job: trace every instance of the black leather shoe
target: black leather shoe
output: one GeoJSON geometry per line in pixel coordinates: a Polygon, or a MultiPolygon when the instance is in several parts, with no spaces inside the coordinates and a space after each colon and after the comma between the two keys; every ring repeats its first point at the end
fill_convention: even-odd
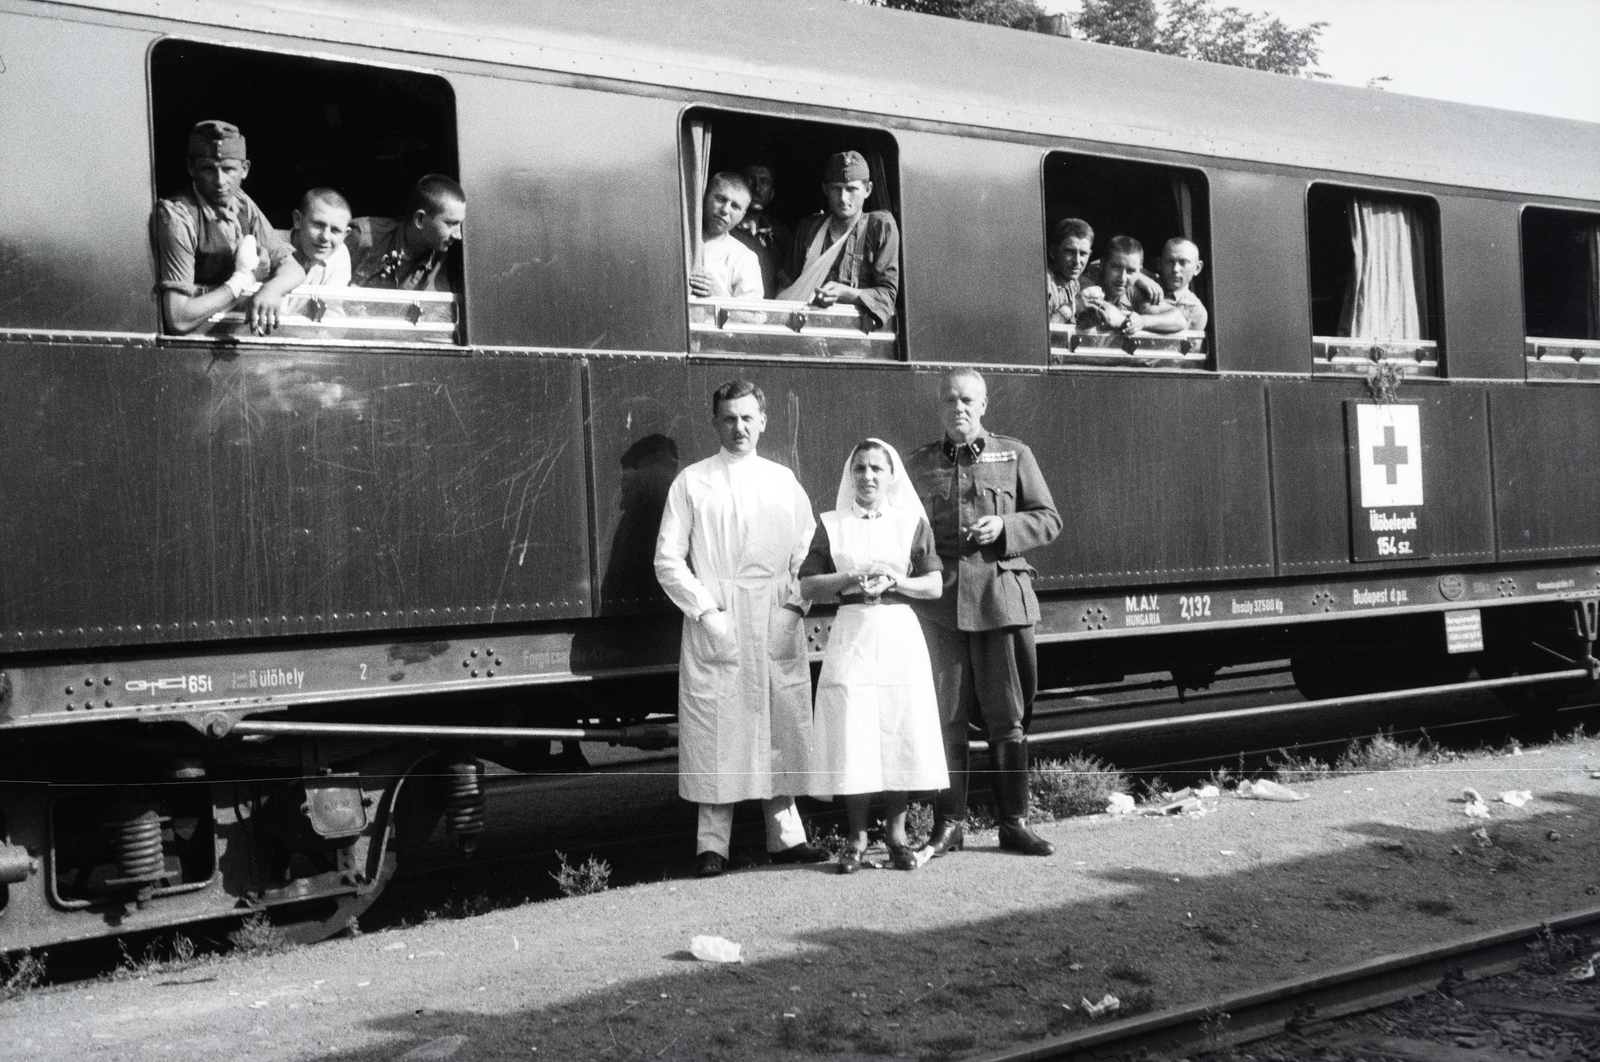
{"type": "Polygon", "coordinates": [[[940,824],[929,838],[928,844],[932,849],[932,858],[937,858],[950,851],[958,851],[964,849],[964,830],[961,824],[949,821],[940,824]]]}
{"type": "Polygon", "coordinates": [[[1029,801],[1029,774],[1028,749],[1025,741],[999,742],[992,746],[991,753],[995,760],[994,793],[999,814],[999,846],[1002,850],[1037,856],[1047,856],[1054,853],[1054,846],[1033,832],[1027,824],[1029,801]]]}
{"type": "Polygon", "coordinates": [[[1053,845],[1032,831],[1025,822],[1011,821],[1000,823],[998,831],[1000,849],[1032,856],[1048,856],[1053,854],[1055,850],[1053,845]]]}
{"type": "Polygon", "coordinates": [[[695,875],[702,878],[719,876],[724,872],[726,865],[726,858],[720,854],[713,851],[706,851],[698,854],[695,875]]]}
{"type": "Polygon", "coordinates": [[[896,869],[904,871],[914,871],[918,866],[915,855],[909,846],[887,843],[887,847],[892,866],[896,869]]]}
{"type": "Polygon", "coordinates": [[[829,857],[828,852],[807,842],[803,842],[789,848],[769,855],[771,863],[780,865],[787,864],[818,863],[826,861],[829,857]]]}
{"type": "Polygon", "coordinates": [[[839,874],[853,874],[861,870],[861,854],[851,849],[846,849],[837,855],[837,865],[839,874]]]}

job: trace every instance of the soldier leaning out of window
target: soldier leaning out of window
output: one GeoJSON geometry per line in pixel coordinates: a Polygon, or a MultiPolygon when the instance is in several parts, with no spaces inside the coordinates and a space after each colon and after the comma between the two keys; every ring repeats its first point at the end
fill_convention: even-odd
{"type": "Polygon", "coordinates": [[[254,334],[263,335],[277,327],[279,307],[285,294],[304,280],[304,270],[294,259],[290,246],[275,234],[261,210],[240,187],[250,170],[245,140],[236,125],[212,119],[195,124],[189,138],[187,163],[192,185],[179,194],[160,201],[153,220],[159,279],[157,284],[166,330],[176,334],[192,333],[215,314],[239,307],[254,334]],[[243,291],[257,280],[263,281],[258,291],[246,298],[243,291]]]}
{"type": "Polygon", "coordinates": [[[351,257],[352,285],[362,287],[441,292],[460,292],[458,260],[449,253],[462,240],[466,203],[464,191],[456,181],[444,175],[431,174],[421,178],[408,197],[405,214],[399,218],[361,217],[352,221],[346,242],[351,257]]]}

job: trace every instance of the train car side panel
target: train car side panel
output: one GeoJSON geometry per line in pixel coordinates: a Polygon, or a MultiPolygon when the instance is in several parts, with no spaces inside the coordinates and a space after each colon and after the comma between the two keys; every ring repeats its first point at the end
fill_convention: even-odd
{"type": "Polygon", "coordinates": [[[188,640],[570,617],[588,614],[588,560],[579,365],[563,361],[272,351],[218,357],[207,351],[64,346],[41,348],[0,344],[0,363],[10,384],[0,399],[6,434],[7,503],[0,515],[0,549],[9,561],[0,577],[0,646],[15,649],[188,640]]]}
{"type": "Polygon", "coordinates": [[[1228,371],[1310,373],[1312,364],[1306,248],[1305,183],[1302,179],[1266,173],[1216,169],[1210,171],[1215,232],[1206,271],[1211,275],[1216,305],[1211,307],[1217,345],[1216,368],[1228,371]]]}
{"type": "MultiPolygon", "coordinates": [[[[1279,574],[1295,576],[1360,570],[1352,558],[1352,494],[1346,406],[1351,401],[1372,404],[1364,386],[1357,381],[1299,384],[1285,381],[1268,384],[1279,574]]],[[[1429,534],[1426,556],[1409,562],[1397,557],[1388,563],[1453,566],[1494,561],[1487,406],[1483,387],[1421,386],[1402,388],[1398,403],[1419,406],[1423,502],[1418,508],[1429,534]]],[[[1397,457],[1405,463],[1414,460],[1409,452],[1397,457]]]]}
{"type": "Polygon", "coordinates": [[[997,408],[993,398],[988,422],[994,430],[1020,436],[1036,452],[1064,521],[1062,534],[1052,546],[1030,553],[1041,590],[1262,577],[1272,572],[1271,507],[1261,383],[1247,379],[1071,375],[1054,373],[1040,385],[1009,388],[1016,396],[997,408]]]}
{"type": "Polygon", "coordinates": [[[1501,560],[1523,561],[1541,558],[1575,557],[1600,551],[1600,443],[1593,426],[1600,422],[1600,391],[1588,386],[1539,386],[1494,390],[1490,400],[1495,458],[1496,539],[1501,560]]]}
{"type": "Polygon", "coordinates": [[[475,344],[635,350],[684,350],[687,342],[685,265],[675,134],[677,105],[671,101],[478,76],[453,76],[459,117],[463,182],[471,197],[466,237],[468,337],[475,344]]]}
{"type": "Polygon", "coordinates": [[[1444,262],[1443,287],[1447,375],[1458,378],[1490,378],[1522,380],[1526,372],[1523,351],[1523,318],[1521,285],[1512,281],[1521,275],[1519,218],[1516,203],[1443,196],[1439,198],[1440,227],[1444,262]]]}
{"type": "Polygon", "coordinates": [[[150,179],[143,171],[150,152],[143,95],[145,51],[152,34],[78,22],[0,12],[0,39],[5,45],[4,91],[0,91],[0,129],[5,130],[5,148],[0,153],[0,188],[4,188],[4,209],[0,211],[0,328],[151,332],[157,324],[147,223],[152,197],[150,179]],[[84,86],[117,86],[95,93],[89,106],[84,86]]]}
{"type": "Polygon", "coordinates": [[[933,134],[898,132],[904,194],[902,264],[902,286],[907,306],[939,308],[938,312],[908,313],[908,354],[914,362],[981,362],[1041,366],[1047,362],[1044,244],[1038,150],[1032,147],[933,134]]]}

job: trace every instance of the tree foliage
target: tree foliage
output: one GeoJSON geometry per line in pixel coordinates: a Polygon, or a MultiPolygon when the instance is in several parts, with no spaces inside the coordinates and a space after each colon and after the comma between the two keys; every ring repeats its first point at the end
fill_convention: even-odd
{"type": "Polygon", "coordinates": [[[1048,13],[1033,0],[871,0],[875,5],[901,10],[1032,31],[1048,13]]]}
{"type": "Polygon", "coordinates": [[[1324,76],[1310,72],[1321,54],[1318,40],[1326,22],[1315,22],[1295,30],[1276,17],[1245,11],[1235,6],[1215,8],[1209,0],[1164,0],[1165,12],[1159,11],[1154,0],[1086,0],[1076,27],[1084,38],[1095,42],[1152,51],[1187,58],[1299,76],[1324,76]]]}
{"type": "MultiPolygon", "coordinates": [[[[1246,11],[1234,6],[1214,7],[1211,0],[1083,0],[1082,10],[1074,23],[1074,36],[1096,42],[1211,62],[1307,77],[1326,76],[1311,70],[1320,56],[1319,36],[1327,23],[1317,22],[1293,29],[1277,17],[1246,11]]],[[[878,6],[1029,30],[1039,27],[1048,14],[1033,0],[866,0],[878,6]]]]}

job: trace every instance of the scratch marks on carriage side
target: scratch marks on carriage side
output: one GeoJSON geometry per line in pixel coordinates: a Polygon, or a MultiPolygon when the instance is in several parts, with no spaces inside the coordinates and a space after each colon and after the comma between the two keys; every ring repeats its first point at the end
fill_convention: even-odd
{"type": "Polygon", "coordinates": [[[509,487],[500,523],[510,528],[507,550],[500,579],[492,599],[497,606],[503,599],[504,588],[513,568],[524,566],[533,541],[535,529],[532,518],[538,503],[556,472],[569,444],[566,439],[544,451],[528,469],[517,471],[500,482],[509,487]]]}

